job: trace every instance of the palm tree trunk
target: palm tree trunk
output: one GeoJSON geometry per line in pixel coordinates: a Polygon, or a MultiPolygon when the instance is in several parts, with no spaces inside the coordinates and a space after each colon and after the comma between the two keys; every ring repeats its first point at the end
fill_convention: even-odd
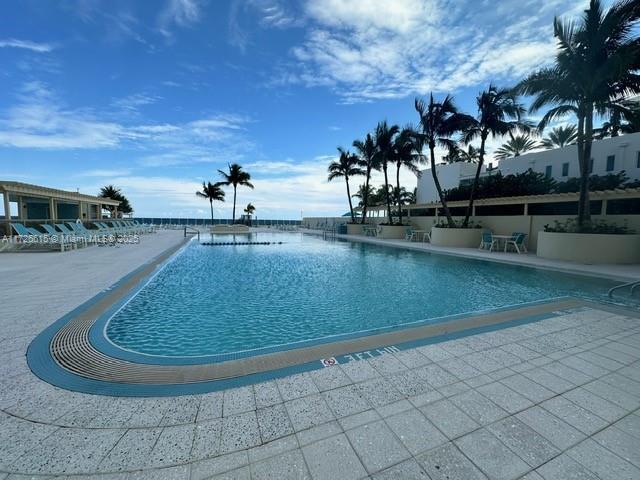
{"type": "Polygon", "coordinates": [[[213,205],[213,199],[210,199],[211,216],[211,224],[213,228],[213,222],[214,218],[213,213],[213,208],[212,203],[213,205]]]}
{"type": "Polygon", "coordinates": [[[349,184],[348,175],[345,175],[345,179],[349,204],[351,219],[353,224],[356,224],[353,210],[352,201],[350,193],[350,189],[349,184]]]}
{"type": "Polygon", "coordinates": [[[400,199],[400,183],[399,179],[400,169],[400,165],[397,165],[396,183],[397,185],[396,200],[398,209],[399,217],[399,224],[402,225],[402,211],[400,199]]]}
{"type": "Polygon", "coordinates": [[[447,222],[450,228],[454,228],[455,224],[453,220],[444,195],[437,175],[436,168],[434,150],[435,146],[429,146],[430,152],[430,162],[432,175],[442,206],[444,212],[447,219],[447,222]]]}
{"type": "Polygon", "coordinates": [[[367,168],[365,185],[365,189],[363,201],[363,210],[362,215],[361,224],[365,224],[366,217],[367,213],[368,202],[369,184],[371,172],[371,168],[367,168]]]}
{"type": "Polygon", "coordinates": [[[581,170],[579,203],[578,208],[578,226],[580,229],[590,222],[589,180],[590,172],[589,170],[592,146],[593,128],[593,104],[589,104],[586,108],[582,122],[583,126],[582,139],[582,148],[578,150],[582,150],[580,162],[581,170]]]}
{"type": "Polygon", "coordinates": [[[238,187],[234,186],[234,194],[233,207],[232,220],[232,224],[236,223],[235,222],[235,218],[236,202],[236,198],[237,188],[238,187]]]}
{"type": "Polygon", "coordinates": [[[387,164],[386,160],[384,161],[383,162],[383,168],[385,183],[385,195],[387,207],[387,210],[389,225],[392,225],[392,217],[390,199],[389,192],[389,188],[387,170],[387,164]]]}
{"type": "Polygon", "coordinates": [[[468,225],[469,219],[473,211],[474,200],[479,181],[479,178],[484,160],[485,150],[485,145],[487,134],[483,132],[481,135],[481,141],[478,164],[476,172],[472,186],[469,199],[469,203],[467,209],[464,221],[462,225],[465,229],[468,225]]]}

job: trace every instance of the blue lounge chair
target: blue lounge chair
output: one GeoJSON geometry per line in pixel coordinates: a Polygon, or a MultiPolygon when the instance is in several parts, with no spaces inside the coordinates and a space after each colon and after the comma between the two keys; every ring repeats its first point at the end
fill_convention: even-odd
{"type": "Polygon", "coordinates": [[[41,245],[59,245],[62,252],[69,246],[64,240],[63,236],[59,232],[55,232],[55,235],[44,233],[32,227],[27,227],[20,223],[12,223],[11,225],[14,230],[20,237],[24,237],[28,243],[35,243],[41,245]]]}
{"type": "Polygon", "coordinates": [[[497,245],[497,239],[494,239],[492,232],[483,232],[482,234],[481,243],[479,247],[479,249],[484,249],[488,248],[491,253],[495,245],[497,245]]]}

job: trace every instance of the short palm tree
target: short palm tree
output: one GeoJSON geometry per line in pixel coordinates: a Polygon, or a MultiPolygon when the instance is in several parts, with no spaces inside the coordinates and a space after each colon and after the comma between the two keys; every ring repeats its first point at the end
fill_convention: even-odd
{"type": "Polygon", "coordinates": [[[353,146],[356,150],[359,158],[359,165],[364,168],[365,176],[365,180],[364,189],[360,192],[364,195],[361,199],[362,214],[361,223],[364,224],[366,220],[366,217],[369,204],[369,196],[371,191],[370,186],[370,180],[372,171],[380,170],[380,166],[376,152],[376,145],[372,136],[368,133],[363,141],[361,140],[356,140],[353,142],[353,146]]]}
{"type": "Polygon", "coordinates": [[[602,139],[608,137],[616,137],[622,134],[635,133],[640,131],[640,103],[638,100],[621,102],[623,105],[629,109],[629,113],[626,117],[626,121],[623,120],[621,112],[619,110],[615,110],[610,114],[609,119],[604,122],[599,128],[594,129],[594,138],[602,139]]]}
{"type": "Polygon", "coordinates": [[[375,132],[376,158],[382,168],[384,175],[385,199],[387,208],[387,212],[389,224],[393,224],[391,208],[391,192],[389,191],[388,170],[389,163],[393,162],[394,148],[394,139],[400,128],[396,125],[388,126],[386,120],[378,123],[375,132]]]}
{"type": "Polygon", "coordinates": [[[570,125],[566,126],[560,126],[552,129],[546,137],[542,139],[541,145],[547,149],[560,148],[573,144],[577,137],[577,129],[575,125],[570,125]]]}
{"type": "Polygon", "coordinates": [[[509,140],[499,147],[494,154],[494,158],[499,160],[519,156],[523,153],[525,153],[534,149],[538,146],[535,140],[532,139],[528,134],[514,135],[510,134],[509,140]]]}
{"type": "Polygon", "coordinates": [[[232,185],[234,190],[232,223],[235,223],[236,199],[238,186],[245,186],[253,189],[254,185],[250,181],[251,177],[249,173],[243,170],[239,164],[228,164],[228,173],[222,170],[218,170],[219,174],[223,177],[223,181],[217,183],[217,185],[232,185]]]}
{"type": "Polygon", "coordinates": [[[490,136],[493,138],[510,134],[517,130],[521,130],[526,132],[530,130],[530,125],[522,120],[525,110],[524,106],[519,102],[514,91],[510,89],[500,88],[490,84],[489,88],[479,94],[476,100],[478,109],[478,114],[466,128],[464,134],[464,143],[469,143],[478,138],[480,139],[479,156],[477,169],[472,185],[466,214],[462,226],[467,227],[473,208],[475,194],[477,190],[481,171],[484,163],[486,141],[490,136]]]}
{"type": "Polygon", "coordinates": [[[477,148],[472,145],[468,145],[465,150],[464,145],[462,146],[452,141],[447,147],[448,152],[447,155],[443,156],[442,159],[445,163],[454,163],[458,162],[475,163],[477,162],[479,156],[479,152],[477,148]]]}
{"type": "Polygon", "coordinates": [[[251,203],[248,203],[244,210],[245,214],[249,215],[253,215],[256,209],[251,203]]]}
{"type": "Polygon", "coordinates": [[[469,126],[473,120],[472,117],[459,112],[451,96],[447,95],[441,102],[435,102],[432,93],[428,103],[416,98],[414,105],[420,117],[420,129],[419,136],[428,147],[430,152],[430,168],[434,183],[445,215],[449,226],[454,228],[455,224],[449,209],[436,171],[435,154],[435,148],[439,146],[451,149],[455,142],[450,138],[456,133],[461,131],[469,126]]]}
{"type": "Polygon", "coordinates": [[[539,125],[539,131],[556,118],[574,115],[577,120],[577,150],[580,173],[580,191],[577,222],[580,229],[590,223],[589,190],[590,162],[594,129],[594,114],[608,116],[617,111],[623,117],[633,116],[633,112],[624,103],[625,97],[640,94],[640,76],[636,73],[640,68],[640,45],[635,28],[640,18],[640,3],[636,0],[619,0],[605,11],[600,0],[591,0],[579,23],[565,22],[558,18],[554,18],[554,32],[558,46],[555,63],[528,76],[519,85],[520,93],[535,96],[529,111],[535,111],[547,105],[553,106],[543,117],[539,125]]]}
{"type": "Polygon", "coordinates": [[[211,219],[212,226],[214,221],[213,208],[213,201],[219,201],[224,202],[225,198],[225,192],[220,188],[220,184],[217,183],[213,184],[211,182],[205,183],[203,181],[202,191],[197,191],[196,195],[202,198],[206,198],[210,201],[211,219]]]}
{"type": "Polygon", "coordinates": [[[363,209],[363,217],[366,204],[375,205],[375,192],[374,187],[370,185],[364,184],[360,184],[356,193],[351,196],[354,198],[360,199],[359,200],[357,207],[363,209]]]}
{"type": "Polygon", "coordinates": [[[347,193],[352,223],[356,223],[355,218],[350,191],[349,178],[354,176],[363,175],[366,173],[360,168],[358,157],[343,149],[338,146],[339,156],[338,161],[331,162],[328,168],[328,181],[331,181],[337,178],[343,177],[346,183],[347,193]]]}
{"type": "MultiPolygon", "coordinates": [[[[423,143],[419,134],[413,127],[409,125],[400,131],[394,140],[393,159],[396,165],[396,185],[394,191],[394,198],[399,208],[402,202],[400,196],[403,191],[400,185],[400,170],[404,167],[413,173],[419,178],[420,172],[418,165],[423,162],[424,157],[422,153],[422,147],[423,143]]],[[[399,224],[402,225],[402,209],[398,208],[399,224]]]]}

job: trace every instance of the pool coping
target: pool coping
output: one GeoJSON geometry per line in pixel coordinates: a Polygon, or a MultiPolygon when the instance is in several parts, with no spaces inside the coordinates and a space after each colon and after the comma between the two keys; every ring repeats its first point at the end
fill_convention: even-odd
{"type": "Polygon", "coordinates": [[[291,349],[274,351],[242,358],[230,358],[223,361],[204,363],[149,362],[143,363],[134,358],[119,358],[102,349],[103,344],[94,345],[95,325],[101,317],[115,310],[183,249],[188,245],[186,241],[169,249],[125,276],[113,285],[59,319],[38,335],[28,347],[27,362],[33,373],[49,383],[70,390],[97,394],[123,396],[165,396],[204,393],[253,383],[351,361],[361,353],[373,356],[395,351],[542,320],[589,305],[588,301],[569,297],[517,306],[448,317],[439,323],[396,327],[384,332],[358,336],[291,349]]]}

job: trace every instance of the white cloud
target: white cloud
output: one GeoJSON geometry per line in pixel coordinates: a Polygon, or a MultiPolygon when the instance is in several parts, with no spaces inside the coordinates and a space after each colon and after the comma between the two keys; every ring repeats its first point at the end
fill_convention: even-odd
{"type": "Polygon", "coordinates": [[[159,31],[167,37],[172,37],[172,32],[171,30],[173,26],[184,27],[188,27],[198,22],[202,14],[201,3],[199,0],[168,0],[164,8],[160,13],[158,17],[158,23],[159,31]]]}
{"type": "Polygon", "coordinates": [[[162,97],[151,95],[144,93],[135,93],[122,98],[120,98],[113,100],[112,105],[117,109],[131,114],[138,113],[139,109],[144,106],[151,105],[159,101],[162,97]]]}
{"type": "Polygon", "coordinates": [[[542,9],[538,0],[506,0],[499,3],[484,1],[451,2],[442,0],[308,0],[305,11],[309,27],[301,44],[293,47],[291,53],[296,62],[284,65],[277,83],[300,83],[310,86],[330,86],[347,102],[421,95],[431,91],[444,92],[491,81],[511,82],[551,59],[555,47],[552,29],[553,15],[563,13],[567,8],[565,0],[548,0],[542,9]]]}
{"type": "Polygon", "coordinates": [[[9,38],[11,39],[0,40],[0,48],[15,48],[24,49],[39,53],[47,53],[52,51],[55,47],[55,45],[48,43],[41,43],[25,40],[21,40],[13,38],[9,38]]]}

